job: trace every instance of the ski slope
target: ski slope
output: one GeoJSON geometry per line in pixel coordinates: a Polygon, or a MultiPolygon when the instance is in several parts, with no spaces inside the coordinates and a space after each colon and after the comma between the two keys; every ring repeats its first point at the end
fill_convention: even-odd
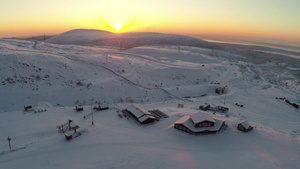
{"type": "MultiPolygon", "coordinates": [[[[224,51],[186,46],[174,46],[170,45],[158,46],[143,46],[122,51],[113,47],[103,47],[53,44],[36,41],[13,40],[1,39],[0,44],[0,158],[0,168],[96,168],[179,168],[259,168],[300,168],[300,111],[275,97],[285,97],[299,105],[299,79],[295,72],[299,69],[289,69],[290,63],[275,63],[256,60],[224,51]],[[226,121],[228,128],[215,134],[201,135],[194,136],[175,129],[172,124],[182,116],[198,113],[198,107],[204,103],[229,107],[228,117],[221,113],[209,112],[212,116],[226,121]],[[132,102],[148,110],[158,109],[170,117],[143,127],[131,118],[119,118],[117,111],[131,106],[132,102]],[[58,132],[56,126],[66,123],[70,119],[87,131],[80,136],[67,142],[64,135],[58,132]],[[92,125],[91,106],[100,103],[109,103],[111,109],[93,113],[95,125],[92,125]],[[250,133],[244,133],[237,130],[236,124],[245,119],[255,128],[250,133]],[[215,94],[215,88],[224,86],[228,89],[226,95],[215,94]],[[23,112],[23,106],[33,104],[35,111],[23,112]],[[18,151],[9,152],[7,137],[11,138],[12,147],[18,151]],[[74,107],[82,103],[84,112],[75,112],[74,107]],[[184,108],[177,108],[178,103],[184,104],[184,108]],[[237,107],[236,103],[243,104],[245,107],[237,107]]],[[[300,60],[291,60],[293,67],[300,60]]]]}

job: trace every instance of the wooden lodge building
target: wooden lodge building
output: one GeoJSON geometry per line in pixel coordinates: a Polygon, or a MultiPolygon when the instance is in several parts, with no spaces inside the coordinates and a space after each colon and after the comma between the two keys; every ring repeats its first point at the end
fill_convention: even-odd
{"type": "Polygon", "coordinates": [[[139,123],[142,125],[152,123],[156,121],[157,119],[149,112],[143,108],[135,104],[131,105],[133,106],[127,108],[127,109],[122,110],[122,112],[128,115],[134,119],[139,123]]]}
{"type": "Polygon", "coordinates": [[[187,115],[174,122],[174,128],[192,134],[197,135],[195,134],[211,133],[215,133],[221,130],[224,125],[225,127],[225,121],[214,118],[204,112],[199,112],[199,113],[191,115],[187,115]]]}

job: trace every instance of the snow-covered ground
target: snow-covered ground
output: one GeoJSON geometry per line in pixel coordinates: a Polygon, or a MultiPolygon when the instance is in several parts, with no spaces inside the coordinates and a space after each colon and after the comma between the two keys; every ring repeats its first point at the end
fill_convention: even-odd
{"type": "Polygon", "coordinates": [[[293,107],[278,98],[284,97],[299,105],[300,83],[299,60],[291,58],[291,62],[273,62],[264,58],[251,58],[224,51],[184,46],[161,46],[144,46],[121,51],[112,47],[98,47],[54,44],[19,40],[10,40],[0,39],[0,168],[118,168],[209,168],[300,168],[300,110],[293,107]],[[228,118],[224,114],[209,112],[212,116],[225,120],[228,128],[216,134],[200,135],[194,136],[175,129],[172,123],[185,115],[199,113],[198,107],[204,103],[229,107],[228,118]],[[119,118],[117,111],[131,105],[133,102],[148,110],[159,109],[170,117],[153,124],[142,126],[132,119],[119,118]],[[80,136],[70,141],[65,141],[63,133],[58,133],[56,127],[68,121],[70,119],[87,131],[80,136]],[[111,109],[94,113],[95,125],[91,125],[91,104],[96,105],[96,103],[109,103],[111,109]],[[237,130],[236,124],[245,119],[255,128],[250,133],[244,133],[237,130]],[[215,88],[227,86],[226,95],[215,94],[215,88]],[[32,104],[36,112],[23,112],[23,106],[32,104]],[[84,105],[84,112],[75,112],[74,107],[79,104],[84,105]],[[11,138],[12,149],[22,148],[10,153],[7,138],[11,138]],[[177,108],[178,103],[184,104],[184,108],[177,108]],[[236,103],[244,105],[244,107],[236,106],[236,103]],[[84,114],[89,115],[84,119],[84,114]]]}

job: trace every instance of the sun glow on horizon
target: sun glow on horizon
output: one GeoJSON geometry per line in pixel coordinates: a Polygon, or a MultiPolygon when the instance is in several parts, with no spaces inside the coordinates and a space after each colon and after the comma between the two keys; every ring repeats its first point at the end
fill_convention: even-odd
{"type": "Polygon", "coordinates": [[[48,0],[44,1],[28,0],[24,1],[22,0],[4,1],[0,1],[0,15],[6,17],[0,17],[0,38],[5,37],[36,36],[46,34],[59,34],[74,29],[98,29],[108,31],[115,33],[136,32],[153,32],[177,34],[213,34],[273,38],[291,41],[300,42],[300,11],[298,8],[300,5],[300,0],[290,0],[289,2],[268,0],[261,1],[261,0],[244,1],[236,0],[221,1],[213,0],[209,1],[199,0],[189,0],[185,1],[177,0],[173,0],[171,6],[169,1],[152,0],[142,4],[139,0],[123,1],[119,0],[109,1],[82,0],[72,1],[48,0]],[[282,10],[277,10],[283,8],[282,10]]]}
{"type": "Polygon", "coordinates": [[[119,23],[117,23],[112,27],[116,30],[114,31],[120,32],[118,31],[122,30],[123,26],[119,23]]]}

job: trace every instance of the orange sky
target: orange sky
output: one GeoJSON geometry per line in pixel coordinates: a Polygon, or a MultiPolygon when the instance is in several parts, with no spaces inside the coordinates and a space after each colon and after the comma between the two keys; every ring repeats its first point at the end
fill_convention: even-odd
{"type": "Polygon", "coordinates": [[[98,29],[112,31],[115,24],[120,24],[124,26],[119,32],[144,31],[167,33],[188,34],[212,34],[231,35],[254,36],[280,39],[300,42],[300,0],[294,0],[285,1],[279,0],[253,0],[249,1],[239,0],[184,0],[125,0],[66,0],[9,0],[7,1],[0,1],[0,37],[8,37],[33,36],[46,34],[49,35],[58,34],[73,29],[98,29]]]}

